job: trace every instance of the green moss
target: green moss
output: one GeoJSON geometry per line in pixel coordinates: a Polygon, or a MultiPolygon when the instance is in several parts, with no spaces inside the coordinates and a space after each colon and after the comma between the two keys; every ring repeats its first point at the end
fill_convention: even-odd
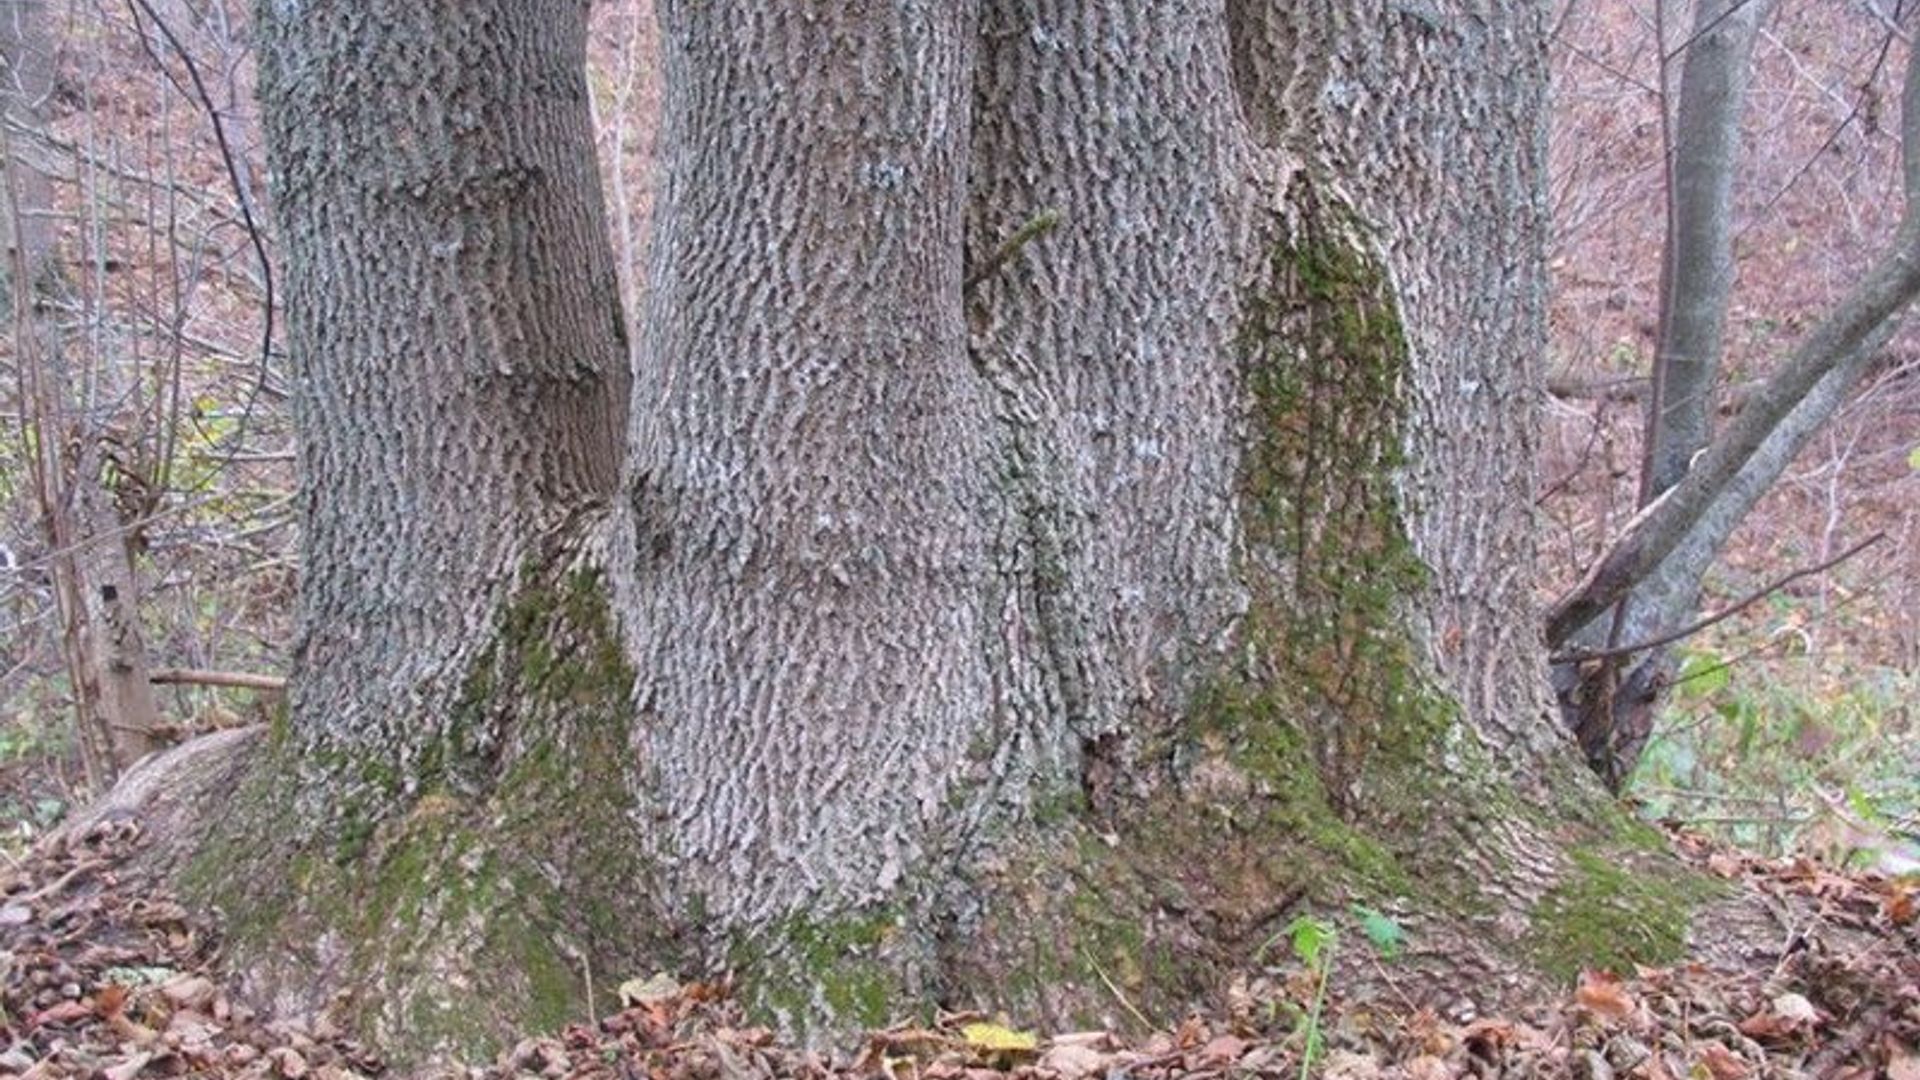
{"type": "Polygon", "coordinates": [[[1406,535],[1396,475],[1404,464],[1410,355],[1391,286],[1353,213],[1304,182],[1296,193],[1297,218],[1288,239],[1271,253],[1269,287],[1249,299],[1241,349],[1254,427],[1243,477],[1244,528],[1253,553],[1248,568],[1256,599],[1243,631],[1254,662],[1239,678],[1263,689],[1283,685],[1291,724],[1304,735],[1330,803],[1344,817],[1370,796],[1369,774],[1382,756],[1390,768],[1427,762],[1456,718],[1453,704],[1430,687],[1418,646],[1401,627],[1428,575],[1406,535]]]}
{"type": "Polygon", "coordinates": [[[893,1004],[905,998],[900,968],[888,954],[901,935],[901,914],[893,908],[886,909],[825,921],[799,916],[783,919],[751,936],[737,939],[729,951],[729,965],[739,974],[741,1000],[750,1013],[775,1022],[795,1035],[805,1037],[809,1023],[828,1022],[844,1026],[872,1028],[888,1022],[893,1004]]]}
{"type": "Polygon", "coordinates": [[[324,941],[327,963],[361,991],[343,1019],[407,1062],[428,1053],[484,1059],[501,1036],[558,1026],[585,1013],[584,977],[572,955],[577,949],[606,979],[677,966],[677,952],[649,904],[648,872],[629,812],[627,735],[633,682],[596,574],[539,575],[531,570],[445,714],[421,718],[433,734],[411,749],[277,743],[236,801],[244,810],[209,843],[182,882],[189,892],[232,911],[235,950],[243,959],[297,970],[324,941]]]}
{"type": "Polygon", "coordinates": [[[1512,795],[1475,776],[1456,704],[1434,686],[1422,644],[1407,630],[1429,578],[1404,529],[1407,513],[1398,488],[1410,407],[1409,352],[1390,282],[1351,212],[1304,187],[1294,230],[1272,253],[1265,285],[1247,301],[1239,357],[1248,394],[1250,438],[1241,479],[1243,566],[1251,600],[1231,658],[1208,678],[1177,732],[1144,759],[1166,761],[1170,782],[1134,804],[1122,799],[1096,822],[1081,805],[1060,825],[1061,843],[1023,852],[994,882],[985,927],[967,946],[994,956],[980,967],[996,1005],[1072,1026],[1126,1015],[1099,988],[1111,983],[1150,1016],[1169,1021],[1217,990],[1225,970],[1245,966],[1301,906],[1337,909],[1356,899],[1378,904],[1408,899],[1431,911],[1483,914],[1493,903],[1454,852],[1475,842],[1476,814],[1512,795]],[[1062,996],[1062,984],[1095,988],[1092,995],[1062,996]],[[1079,951],[1061,957],[1061,940],[1079,951]]]}
{"type": "Polygon", "coordinates": [[[1678,961],[1686,955],[1686,938],[1692,910],[1716,894],[1716,886],[1676,865],[1629,860],[1616,849],[1574,848],[1566,877],[1533,909],[1527,946],[1543,971],[1567,981],[1587,967],[1629,972],[1633,965],[1663,965],[1678,961]]]}

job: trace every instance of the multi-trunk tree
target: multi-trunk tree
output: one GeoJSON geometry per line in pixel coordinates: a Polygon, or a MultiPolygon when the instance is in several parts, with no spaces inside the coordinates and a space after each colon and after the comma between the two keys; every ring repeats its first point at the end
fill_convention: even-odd
{"type": "Polygon", "coordinates": [[[227,736],[158,762],[130,787],[176,827],[180,880],[227,908],[236,946],[267,994],[319,1004],[345,985],[348,1018],[413,1055],[458,1053],[515,1023],[564,1020],[589,988],[655,969],[733,972],[749,1002],[790,1026],[830,1033],[935,999],[1059,1021],[1204,1001],[1301,907],[1364,898],[1413,928],[1409,965],[1444,1003],[1490,1005],[1538,975],[1678,950],[1694,890],[1602,798],[1553,710],[1540,634],[1530,533],[1534,379],[1542,341],[1544,29],[1537,4],[869,0],[769,7],[662,0],[663,158],[645,300],[630,337],[618,300],[588,130],[583,3],[266,1],[260,6],[263,99],[288,288],[305,498],[301,626],[290,716],[266,739],[227,736]]]}

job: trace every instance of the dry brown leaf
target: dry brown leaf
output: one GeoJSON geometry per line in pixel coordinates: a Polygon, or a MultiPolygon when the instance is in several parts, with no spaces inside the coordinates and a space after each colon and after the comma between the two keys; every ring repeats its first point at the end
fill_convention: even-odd
{"type": "Polygon", "coordinates": [[[102,1075],[108,1080],[133,1080],[147,1065],[154,1058],[151,1053],[142,1051],[113,1066],[102,1069],[102,1075]]]}
{"type": "Polygon", "coordinates": [[[1920,885],[1902,882],[1889,884],[1883,899],[1883,914],[1894,926],[1905,926],[1911,924],[1920,913],[1920,885]]]}
{"type": "Polygon", "coordinates": [[[95,1009],[101,1017],[110,1019],[121,1014],[125,1006],[129,993],[127,987],[117,984],[108,984],[100,989],[95,998],[95,1009]]]}
{"type": "Polygon", "coordinates": [[[29,1017],[26,1023],[29,1030],[48,1024],[72,1024],[81,1022],[94,1016],[94,1008],[90,1003],[72,1000],[59,1002],[29,1017]]]}
{"type": "Polygon", "coordinates": [[[1237,1061],[1246,1053],[1249,1045],[1246,1040],[1230,1034],[1222,1034],[1211,1039],[1199,1050],[1199,1062],[1204,1067],[1221,1067],[1237,1061]]]}
{"type": "Polygon", "coordinates": [[[1890,1055],[1886,1069],[1887,1080],[1920,1080],[1920,1056],[1910,1050],[1902,1048],[1893,1051],[1890,1055]]]}
{"type": "Polygon", "coordinates": [[[1745,869],[1744,861],[1731,853],[1716,851],[1707,858],[1708,869],[1717,876],[1726,879],[1732,879],[1741,876],[1745,869]]]}
{"type": "Polygon", "coordinates": [[[308,1065],[304,1057],[297,1051],[289,1047],[277,1047],[267,1052],[267,1057],[275,1074],[288,1080],[300,1080],[307,1075],[308,1065]]]}
{"type": "Polygon", "coordinates": [[[217,994],[217,988],[211,980],[199,975],[181,974],[173,977],[160,985],[159,992],[173,1007],[200,1012],[208,1012],[217,994]]]}
{"type": "Polygon", "coordinates": [[[1080,1043],[1055,1043],[1040,1057],[1038,1065],[1041,1070],[1051,1072],[1066,1080],[1079,1080],[1084,1077],[1104,1074],[1117,1055],[1080,1043]]]}
{"type": "Polygon", "coordinates": [[[1624,1020],[1632,1016],[1636,1010],[1636,1003],[1619,978],[1607,972],[1589,970],[1583,972],[1574,996],[1576,1003],[1596,1015],[1609,1020],[1624,1020]]]}
{"type": "Polygon", "coordinates": [[[1801,1025],[1775,1012],[1768,1010],[1753,1015],[1741,1021],[1736,1027],[1742,1034],[1755,1039],[1766,1041],[1779,1041],[1793,1036],[1801,1029],[1801,1025]]]}
{"type": "Polygon", "coordinates": [[[1488,1018],[1473,1020],[1461,1032],[1461,1037],[1470,1049],[1480,1056],[1490,1059],[1497,1059],[1501,1051],[1517,1042],[1517,1032],[1514,1024],[1503,1020],[1488,1018]]]}
{"type": "Polygon", "coordinates": [[[1748,1063],[1719,1042],[1708,1042],[1702,1047],[1700,1060],[1715,1080],[1742,1080],[1750,1074],[1751,1069],[1748,1063]]]}

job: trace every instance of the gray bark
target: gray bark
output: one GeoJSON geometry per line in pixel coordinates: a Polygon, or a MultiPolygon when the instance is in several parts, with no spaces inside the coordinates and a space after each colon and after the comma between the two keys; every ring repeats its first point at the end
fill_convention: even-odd
{"type": "Polygon", "coordinates": [[[1530,495],[1539,427],[1537,405],[1545,338],[1544,246],[1548,216],[1542,174],[1546,137],[1546,14],[1523,5],[1384,4],[1345,11],[1320,37],[1342,43],[1317,110],[1317,139],[1382,237],[1414,353],[1408,466],[1402,480],[1413,545],[1432,576],[1416,620],[1449,689],[1489,744],[1522,775],[1559,749],[1542,683],[1534,590],[1535,534],[1530,495]]]}
{"type": "Polygon", "coordinates": [[[1494,973],[1519,964],[1525,918],[1563,868],[1552,826],[1488,812],[1524,788],[1574,823],[1592,803],[1549,717],[1529,597],[1530,377],[1541,342],[1542,25],[1531,8],[1453,2],[1425,12],[1183,0],[1156,5],[888,0],[769,9],[678,0],[661,5],[666,125],[641,343],[628,399],[579,81],[581,11],[515,0],[338,10],[281,0],[265,10],[267,128],[287,250],[308,512],[301,644],[288,755],[343,842],[316,861],[269,843],[296,868],[263,940],[329,942],[377,999],[375,1027],[443,1052],[442,1032],[406,1034],[418,999],[436,1019],[461,1010],[448,988],[506,961],[525,979],[577,932],[594,971],[734,967],[750,1000],[788,1024],[877,1022],[909,993],[1023,1006],[1108,1000],[1091,970],[1038,971],[1034,955],[1091,955],[1114,925],[1163,954],[1220,935],[1142,993],[1169,1007],[1206,995],[1273,930],[1287,890],[1455,881],[1464,898],[1433,920],[1426,974],[1494,973]],[[611,647],[596,578],[569,573],[610,490],[622,415],[632,416],[606,559],[625,649],[611,647]],[[1230,856],[1193,860],[1223,814],[1245,835],[1230,856]],[[356,918],[429,887],[377,941],[356,918]],[[677,940],[654,953],[603,949],[650,933],[677,940]],[[378,782],[394,789],[369,823],[360,796],[378,782]]]}
{"type": "Polygon", "coordinates": [[[450,729],[452,707],[508,596],[547,538],[614,491],[629,380],[621,316],[593,158],[583,66],[585,4],[397,2],[353,6],[269,2],[261,6],[262,90],[279,230],[287,265],[290,350],[295,359],[300,481],[306,498],[293,712],[301,738],[406,764],[450,729]]]}
{"type": "Polygon", "coordinates": [[[1648,427],[1647,469],[1640,500],[1643,505],[1674,485],[1709,441],[1714,392],[1721,362],[1726,314],[1734,280],[1732,191],[1740,151],[1739,138],[1754,41],[1771,5],[1764,0],[1704,0],[1696,5],[1693,31],[1686,48],[1671,152],[1668,241],[1663,250],[1661,315],[1648,427]]]}
{"type": "Polygon", "coordinates": [[[710,4],[662,3],[665,101],[664,160],[633,413],[622,607],[634,644],[642,786],[661,816],[656,852],[721,929],[763,925],[818,905],[822,914],[892,897],[956,824],[948,799],[980,744],[1020,751],[1018,730],[995,731],[993,676],[982,647],[1003,630],[990,551],[997,514],[989,395],[969,368],[960,309],[972,20],[964,6],[933,1],[757,16],[710,4]]]}
{"type": "Polygon", "coordinates": [[[950,5],[901,5],[751,21],[721,9],[666,7],[666,170],[633,415],[626,612],[635,641],[646,792],[667,814],[659,851],[721,928],[914,895],[1040,789],[1088,767],[1087,748],[1118,756],[1180,727],[1195,688],[1215,671],[1249,601],[1238,518],[1248,404],[1235,355],[1243,288],[1283,233],[1287,179],[1296,169],[1341,170],[1380,229],[1414,334],[1409,525],[1434,586],[1416,602],[1424,633],[1450,643],[1432,658],[1492,742],[1543,752],[1554,743],[1528,621],[1527,520],[1529,373],[1541,326],[1538,196],[1540,41],[1528,15],[1403,17],[1383,36],[1266,7],[1236,9],[1241,94],[1218,12],[1203,4],[1164,8],[986,5],[977,26],[950,5]],[[974,265],[1038,214],[1061,219],[961,303],[961,228],[974,265]],[[1286,93],[1335,99],[1282,119],[1257,63],[1308,71],[1286,93]],[[1483,63],[1520,74],[1502,85],[1465,76],[1483,63]]]}

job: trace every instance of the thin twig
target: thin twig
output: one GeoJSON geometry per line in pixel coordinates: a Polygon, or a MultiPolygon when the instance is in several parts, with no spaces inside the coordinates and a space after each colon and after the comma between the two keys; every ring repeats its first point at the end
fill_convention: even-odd
{"type": "Polygon", "coordinates": [[[1733,604],[1678,630],[1636,643],[1601,650],[1558,653],[1551,657],[1551,662],[1562,664],[1619,658],[1667,645],[1691,636],[1734,615],[1798,580],[1821,573],[1851,558],[1867,548],[1888,538],[1885,532],[1876,533],[1833,557],[1818,564],[1796,570],[1741,598],[1733,604]]]}
{"type": "Polygon", "coordinates": [[[1057,210],[1048,209],[1042,211],[1019,228],[1005,241],[978,267],[966,276],[963,282],[963,293],[970,292],[992,276],[1027,244],[1051,231],[1061,223],[1061,215],[1057,210]]]}
{"type": "Polygon", "coordinates": [[[1156,1026],[1143,1015],[1132,1003],[1091,956],[1083,952],[1083,957],[1105,986],[1134,1019],[1142,1025],[1143,1030],[1154,1031],[1156,1026]]]}
{"type": "MultiPolygon", "coordinates": [[[[244,438],[260,395],[268,383],[274,327],[275,290],[272,269],[263,236],[251,209],[252,199],[221,119],[221,114],[203,80],[199,67],[185,46],[147,0],[126,0],[143,48],[171,81],[171,74],[150,47],[140,16],[143,11],[183,62],[200,104],[206,111],[227,173],[234,190],[242,221],[260,266],[263,300],[263,325],[258,376],[236,427],[237,437],[244,438]]],[[[205,488],[221,470],[215,469],[195,489],[205,488]]]]}
{"type": "Polygon", "coordinates": [[[285,677],[265,674],[197,669],[155,669],[149,676],[149,682],[157,684],[198,685],[276,691],[283,691],[288,683],[285,677]]]}

